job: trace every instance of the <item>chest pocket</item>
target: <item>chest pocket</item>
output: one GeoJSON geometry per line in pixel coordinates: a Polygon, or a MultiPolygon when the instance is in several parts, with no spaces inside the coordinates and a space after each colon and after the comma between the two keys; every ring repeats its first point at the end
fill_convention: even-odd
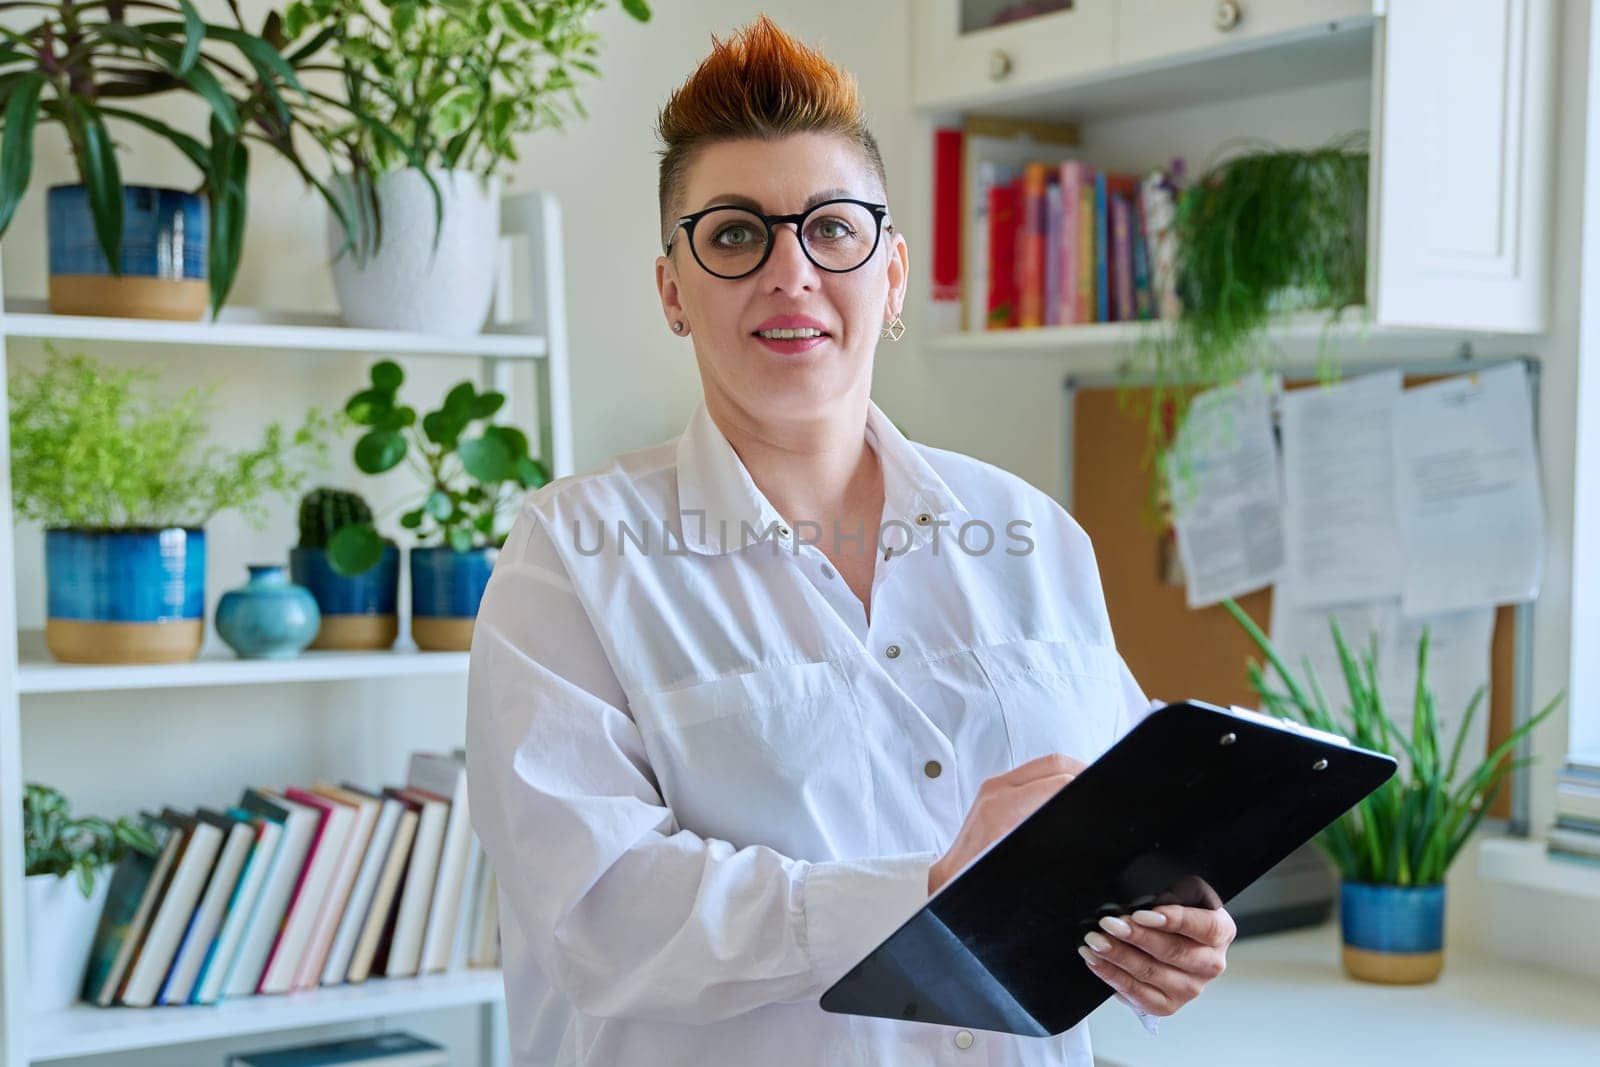
{"type": "Polygon", "coordinates": [[[1025,639],[976,648],[975,653],[1000,706],[1011,748],[1012,767],[1049,753],[1063,753],[1090,763],[1114,742],[1122,692],[1114,647],[1070,642],[1025,639]]]}
{"type": "Polygon", "coordinates": [[[678,688],[645,693],[630,702],[665,800],[683,828],[736,845],[764,844],[794,858],[820,859],[857,854],[872,845],[860,838],[872,824],[870,781],[857,701],[841,669],[826,661],[768,666],[678,688]]]}

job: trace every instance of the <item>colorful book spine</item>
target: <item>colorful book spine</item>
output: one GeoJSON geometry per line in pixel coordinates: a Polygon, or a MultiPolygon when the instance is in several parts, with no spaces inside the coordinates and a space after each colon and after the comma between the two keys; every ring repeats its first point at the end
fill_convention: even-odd
{"type": "Polygon", "coordinates": [[[1059,258],[1059,280],[1060,320],[1063,326],[1080,322],[1078,305],[1079,273],[1078,267],[1082,164],[1077,161],[1067,161],[1060,166],[1058,178],[1060,190],[1061,216],[1060,242],[1053,252],[1059,258]]]}
{"type": "Polygon", "coordinates": [[[1095,174],[1095,241],[1094,256],[1095,272],[1096,322],[1111,322],[1109,261],[1108,204],[1107,176],[1103,171],[1095,174]]]}
{"type": "Polygon", "coordinates": [[[1133,200],[1133,261],[1135,300],[1135,317],[1140,320],[1151,320],[1154,316],[1154,300],[1150,275],[1149,249],[1142,195],[1136,193],[1133,200]]]}
{"type": "Polygon", "coordinates": [[[1045,283],[1046,201],[1048,165],[1031,161],[1024,167],[1023,184],[1023,222],[1020,240],[1020,269],[1018,327],[1033,328],[1044,324],[1043,300],[1045,283]]]}
{"type": "Polygon", "coordinates": [[[1096,234],[1094,205],[1095,187],[1093,172],[1086,168],[1080,174],[1078,223],[1077,269],[1078,287],[1076,294],[1075,322],[1090,323],[1096,321],[1097,296],[1096,291],[1097,273],[1095,267],[1096,234]]]}
{"type": "Polygon", "coordinates": [[[1020,179],[993,186],[990,194],[989,229],[989,281],[986,325],[987,329],[1004,329],[1016,326],[1018,319],[1018,280],[1017,271],[1019,227],[1022,211],[1022,185],[1020,179]]]}
{"type": "Polygon", "coordinates": [[[1108,195],[1111,215],[1111,243],[1112,317],[1114,321],[1128,321],[1134,317],[1131,229],[1131,207],[1126,197],[1119,193],[1113,193],[1108,195]]]}
{"type": "Polygon", "coordinates": [[[962,205],[961,198],[963,131],[957,128],[935,129],[933,189],[932,276],[931,298],[935,301],[955,301],[962,299],[961,270],[962,205]]]}
{"type": "Polygon", "coordinates": [[[1057,326],[1062,324],[1062,284],[1061,280],[1063,216],[1062,190],[1058,175],[1052,174],[1046,188],[1046,228],[1043,252],[1045,261],[1044,302],[1044,318],[1046,326],[1057,326]]]}

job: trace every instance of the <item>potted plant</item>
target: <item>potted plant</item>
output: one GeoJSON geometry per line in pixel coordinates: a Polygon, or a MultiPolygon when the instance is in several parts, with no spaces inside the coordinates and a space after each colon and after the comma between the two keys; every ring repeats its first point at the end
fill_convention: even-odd
{"type": "Polygon", "coordinates": [[[306,90],[295,72],[300,56],[284,57],[280,16],[269,12],[259,33],[249,31],[233,3],[234,26],[204,22],[191,0],[61,1],[11,5],[38,11],[32,24],[8,30],[0,51],[0,99],[4,108],[3,142],[0,146],[0,235],[7,229],[31,176],[34,132],[41,121],[62,125],[80,181],[48,190],[49,302],[55,312],[197,320],[209,305],[215,317],[233,282],[243,243],[250,141],[260,142],[287,159],[342,217],[331,190],[304,165],[292,133],[308,122],[321,123],[336,99],[306,90]],[[168,142],[201,172],[196,190],[124,184],[110,127],[119,123],[137,126],[168,142]],[[183,132],[137,109],[140,99],[175,91],[192,93],[204,103],[209,121],[204,138],[183,132]]]}
{"type": "MultiPolygon", "coordinates": [[[[530,455],[527,437],[516,428],[491,423],[506,398],[498,392],[481,392],[464,380],[449,391],[440,407],[418,418],[415,409],[400,402],[398,392],[405,376],[393,361],[381,361],[370,369],[371,385],[350,396],[344,412],[354,424],[367,428],[354,445],[354,463],[365,473],[377,475],[408,461],[426,484],[420,504],[400,516],[399,525],[416,533],[419,546],[410,551],[412,637],[420,648],[430,650],[465,650],[470,648],[473,621],[505,532],[500,529],[499,515],[527,489],[545,485],[551,477],[545,462],[530,455]],[[482,427],[468,436],[475,423],[482,427]]],[[[339,535],[343,565],[357,570],[375,565],[382,557],[386,545],[371,521],[344,525],[339,535]]]]}
{"type": "MultiPolygon", "coordinates": [[[[1177,188],[1174,223],[1177,315],[1155,323],[1141,338],[1135,363],[1153,379],[1147,415],[1152,454],[1166,450],[1184,416],[1188,401],[1196,392],[1276,363],[1276,352],[1267,335],[1272,315],[1296,310],[1325,309],[1329,330],[1348,306],[1364,304],[1366,285],[1365,213],[1368,196],[1369,156],[1358,133],[1315,149],[1285,149],[1252,142],[1235,148],[1194,182],[1177,188]]],[[[1326,329],[1319,358],[1325,375],[1333,375],[1326,329]]]]}
{"type": "Polygon", "coordinates": [[[1257,624],[1231,599],[1223,605],[1250,635],[1272,667],[1275,683],[1257,662],[1249,665],[1250,682],[1267,712],[1346,737],[1358,746],[1395,755],[1403,765],[1400,772],[1319,835],[1316,841],[1341,874],[1342,963],[1347,973],[1361,980],[1399,984],[1424,983],[1436,979],[1443,966],[1445,873],[1504,788],[1508,775],[1531,759],[1507,759],[1517,744],[1558,708],[1559,696],[1513,731],[1477,765],[1461,764],[1467,732],[1486,695],[1483,686],[1473,695],[1446,756],[1433,695],[1426,683],[1428,634],[1419,642],[1417,680],[1409,733],[1382,707],[1375,642],[1358,657],[1352,653],[1334,621],[1330,625],[1348,694],[1337,716],[1313,670],[1297,678],[1257,624]]]}
{"type": "Polygon", "coordinates": [[[275,422],[267,427],[260,445],[231,452],[205,444],[210,391],[193,387],[176,396],[156,396],[157,372],[145,368],[119,369],[77,354],[67,358],[47,344],[47,360],[39,370],[14,374],[11,381],[11,474],[17,515],[44,524],[47,600],[46,644],[55,658],[68,662],[174,662],[195,658],[204,636],[205,522],[222,510],[237,509],[258,527],[265,520],[264,494],[294,492],[312,466],[325,462],[329,424],[314,408],[292,433],[275,422]]]}
{"type": "Polygon", "coordinates": [[[302,498],[299,511],[299,544],[290,551],[292,579],[310,590],[321,612],[321,624],[311,648],[355,650],[391,648],[398,634],[397,600],[399,572],[399,551],[392,539],[380,538],[380,550],[375,556],[369,552],[366,531],[375,529],[370,505],[356,492],[325,487],[313,490],[302,498]]]}
{"type": "MultiPolygon", "coordinates": [[[[329,151],[349,161],[350,171],[335,177],[353,230],[329,222],[327,241],[342,315],[350,325],[468,335],[481,331],[492,299],[498,262],[500,166],[517,160],[516,139],[541,128],[560,128],[565,116],[557,106],[565,97],[583,115],[574,87],[577,74],[596,75],[597,34],[586,25],[605,0],[550,0],[534,6],[482,0],[296,0],[285,9],[284,30],[290,41],[331,36],[348,107],[357,120],[318,132],[329,151]]],[[[645,0],[621,0],[627,14],[643,22],[651,16],[645,0]]]]}
{"type": "Polygon", "coordinates": [[[78,999],[93,938],[110,881],[109,870],[127,848],[153,854],[157,843],[146,829],[123,817],[113,822],[98,817],[72,817],[68,800],[56,790],[36,783],[26,783],[22,800],[25,855],[25,895],[30,1011],[37,1012],[66,1006],[78,999]]]}

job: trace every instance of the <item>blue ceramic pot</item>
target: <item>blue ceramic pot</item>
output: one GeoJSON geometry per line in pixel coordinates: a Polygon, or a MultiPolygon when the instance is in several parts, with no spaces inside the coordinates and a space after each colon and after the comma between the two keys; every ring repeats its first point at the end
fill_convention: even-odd
{"type": "Polygon", "coordinates": [[[1434,981],[1443,968],[1445,885],[1411,887],[1346,882],[1342,883],[1340,912],[1344,967],[1352,976],[1364,980],[1395,984],[1414,984],[1434,981]]]}
{"type": "Polygon", "coordinates": [[[398,634],[399,549],[389,544],[373,568],[359,575],[348,576],[337,573],[329,563],[327,549],[298,546],[290,550],[290,567],[293,580],[308,589],[316,601],[321,614],[321,625],[311,647],[319,649],[359,650],[389,648],[398,634]]]}
{"type": "Polygon", "coordinates": [[[486,547],[460,554],[447,546],[411,549],[410,568],[412,599],[412,634],[419,648],[437,651],[470,649],[473,622],[498,554],[498,548],[486,547]]]}
{"type": "Polygon", "coordinates": [[[315,599],[307,589],[289,582],[284,565],[276,564],[248,565],[250,580],[242,587],[225,593],[219,602],[216,615],[216,628],[219,635],[242,659],[282,659],[297,656],[315,638],[320,622],[320,613],[315,599]]]}
{"type": "Polygon", "coordinates": [[[205,535],[201,529],[176,527],[160,529],[51,529],[44,534],[47,602],[46,644],[54,657],[64,662],[97,663],[177,662],[194,659],[200,649],[204,628],[205,535]]]}
{"type": "Polygon", "coordinates": [[[199,319],[208,305],[208,214],[206,198],[185,190],[137,185],[123,186],[123,228],[118,272],[110,268],[98,238],[85,186],[78,184],[52,186],[47,192],[47,212],[50,307],[58,314],[88,314],[183,319],[199,319]]]}

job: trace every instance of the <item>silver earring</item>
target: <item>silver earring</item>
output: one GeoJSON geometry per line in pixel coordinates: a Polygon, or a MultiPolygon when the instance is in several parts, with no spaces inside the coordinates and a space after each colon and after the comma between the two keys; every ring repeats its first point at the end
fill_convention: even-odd
{"type": "Polygon", "coordinates": [[[882,336],[886,337],[893,341],[898,341],[904,334],[906,327],[899,315],[896,315],[893,320],[884,327],[882,336]]]}
{"type": "Polygon", "coordinates": [[[682,333],[685,324],[680,320],[672,322],[672,328],[675,333],[682,333]]]}

